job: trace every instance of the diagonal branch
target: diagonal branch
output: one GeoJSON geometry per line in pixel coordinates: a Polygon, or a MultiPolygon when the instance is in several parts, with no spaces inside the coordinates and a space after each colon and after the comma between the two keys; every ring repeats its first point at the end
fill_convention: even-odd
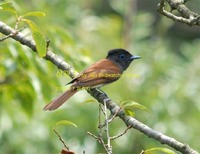
{"type": "MultiPolygon", "coordinates": [[[[128,126],[130,126],[146,135],[150,138],[152,138],[158,141],[162,144],[166,144],[171,147],[178,151],[182,152],[184,154],[200,154],[194,150],[187,145],[180,142],[155,130],[154,130],[141,122],[132,117],[128,116],[126,116],[124,111],[118,106],[104,93],[102,93],[95,89],[93,89],[89,92],[99,103],[104,104],[105,101],[107,107],[113,115],[117,115],[120,119],[122,119],[124,123],[128,126]]],[[[48,50],[46,54],[45,59],[51,62],[55,65],[60,69],[64,71],[72,78],[77,74],[74,68],[64,61],[50,50],[48,50]]],[[[11,36],[11,38],[15,39],[15,40],[23,45],[25,45],[30,48],[35,52],[37,52],[34,40],[26,37],[20,32],[19,32],[15,35],[11,36]]],[[[8,35],[12,34],[15,30],[8,26],[4,23],[0,21],[0,32],[5,35],[8,35]]]]}
{"type": "Polygon", "coordinates": [[[185,1],[187,0],[160,0],[160,4],[159,2],[157,11],[167,17],[175,21],[176,21],[187,24],[187,25],[191,26],[196,25],[200,26],[200,15],[190,10],[185,4],[185,1]],[[167,2],[171,8],[171,10],[170,12],[166,10],[165,9],[165,3],[167,2]],[[172,13],[173,10],[177,10],[181,16],[178,16],[172,13]]]}

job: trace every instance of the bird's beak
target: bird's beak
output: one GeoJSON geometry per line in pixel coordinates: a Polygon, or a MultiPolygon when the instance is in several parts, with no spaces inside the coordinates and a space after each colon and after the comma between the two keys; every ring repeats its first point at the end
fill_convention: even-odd
{"type": "Polygon", "coordinates": [[[142,57],[138,56],[134,55],[135,56],[130,57],[130,60],[139,59],[142,57]]]}

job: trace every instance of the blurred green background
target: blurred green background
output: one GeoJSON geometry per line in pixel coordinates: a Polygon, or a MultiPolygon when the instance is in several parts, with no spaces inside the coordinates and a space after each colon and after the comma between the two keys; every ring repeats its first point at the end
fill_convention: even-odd
{"type": "MultiPolygon", "coordinates": [[[[200,143],[199,141],[200,133],[199,129],[200,109],[200,29],[196,26],[190,27],[186,25],[174,22],[156,12],[158,0],[62,0],[19,0],[17,1],[12,1],[19,14],[23,14],[31,11],[40,11],[46,13],[45,17],[32,18],[47,38],[51,40],[50,46],[56,54],[61,57],[78,71],[82,70],[94,62],[106,56],[108,50],[119,47],[124,48],[135,54],[140,55],[142,59],[133,62],[122,78],[117,82],[102,88],[117,104],[122,100],[133,100],[144,105],[153,112],[149,113],[139,110],[136,111],[136,118],[151,127],[184,143],[186,143],[196,150],[200,150],[200,143]]],[[[63,147],[62,143],[58,139],[52,130],[57,122],[61,120],[69,120],[75,123],[79,127],[65,126],[61,126],[56,129],[73,152],[81,153],[85,150],[86,154],[105,153],[101,145],[92,138],[86,134],[87,130],[97,135],[98,117],[98,103],[82,103],[93,98],[84,91],[78,92],[70,101],[54,112],[43,112],[42,107],[69,87],[64,85],[71,80],[67,75],[61,74],[55,66],[49,62],[40,58],[28,48],[11,39],[0,43],[0,154],[28,154],[59,153],[63,147]]],[[[113,153],[139,154],[143,150],[155,147],[167,147],[135,130],[132,129],[124,136],[112,142],[113,149],[113,153]]],[[[111,135],[116,135],[122,132],[126,127],[122,121],[117,118],[110,125],[111,135]]],[[[0,12],[0,19],[9,25],[13,27],[16,21],[15,17],[11,14],[7,12],[0,12]]],[[[193,0],[187,3],[190,9],[199,13],[200,0],[193,0]]],[[[23,32],[30,37],[30,32],[27,27],[23,32]]]]}

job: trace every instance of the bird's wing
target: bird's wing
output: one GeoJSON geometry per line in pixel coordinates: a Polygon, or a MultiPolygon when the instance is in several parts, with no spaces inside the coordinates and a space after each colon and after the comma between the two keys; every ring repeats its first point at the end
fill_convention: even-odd
{"type": "Polygon", "coordinates": [[[94,87],[102,85],[113,82],[117,80],[121,77],[122,72],[121,68],[120,68],[115,64],[109,60],[105,59],[102,59],[89,67],[80,74],[74,81],[73,87],[94,87]]]}

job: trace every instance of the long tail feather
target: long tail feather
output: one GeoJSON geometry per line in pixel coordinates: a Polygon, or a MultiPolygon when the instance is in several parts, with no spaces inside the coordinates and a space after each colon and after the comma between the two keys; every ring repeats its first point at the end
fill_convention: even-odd
{"type": "Polygon", "coordinates": [[[57,109],[59,107],[70,98],[78,91],[76,90],[68,89],[70,90],[68,90],[58,97],[56,98],[44,107],[43,110],[49,110],[49,111],[57,109]]]}

